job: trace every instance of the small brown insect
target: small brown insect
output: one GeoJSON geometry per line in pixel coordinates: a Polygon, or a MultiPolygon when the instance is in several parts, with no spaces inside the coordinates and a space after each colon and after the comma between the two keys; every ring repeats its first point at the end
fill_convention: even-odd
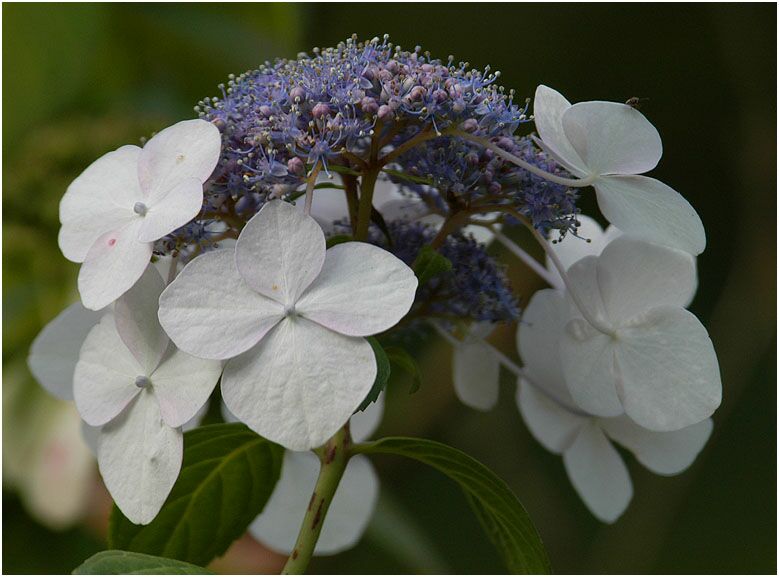
{"type": "Polygon", "coordinates": [[[635,109],[640,110],[642,103],[648,101],[649,98],[634,97],[628,99],[625,104],[635,109]]]}

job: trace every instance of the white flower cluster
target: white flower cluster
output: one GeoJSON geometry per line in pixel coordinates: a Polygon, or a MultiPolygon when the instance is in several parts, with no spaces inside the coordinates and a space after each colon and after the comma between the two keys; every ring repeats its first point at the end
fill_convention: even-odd
{"type": "Polygon", "coordinates": [[[556,245],[548,245],[547,270],[542,274],[554,287],[533,294],[517,330],[517,343],[524,366],[519,368],[484,341],[491,328],[476,324],[460,342],[445,334],[455,344],[454,365],[455,390],[463,402],[479,410],[489,410],[497,401],[500,364],[518,373],[517,402],[529,430],[544,447],[563,456],[566,470],[579,495],[599,519],[613,523],[624,511],[632,498],[632,485],[625,465],[611,440],[633,452],[641,463],[657,474],[670,475],[686,470],[705,444],[712,430],[711,416],[721,402],[722,387],[716,354],[704,326],[687,310],[697,287],[695,255],[703,250],[706,238],[696,213],[679,194],[657,180],[635,174],[652,169],[660,158],[661,144],[656,131],[640,113],[628,106],[605,102],[588,102],[572,105],[558,93],[542,85],[536,92],[535,119],[541,145],[573,173],[593,183],[602,212],[614,224],[605,231],[590,217],[580,216],[579,238],[571,235],[556,245]]]}
{"type": "Polygon", "coordinates": [[[721,383],[714,349],[698,319],[683,309],[692,299],[695,288],[695,262],[689,255],[628,237],[611,225],[605,232],[592,218],[581,217],[580,233],[592,242],[572,237],[553,248],[575,289],[613,311],[620,310],[621,332],[603,339],[600,350],[589,341],[597,336],[596,330],[585,322],[557,270],[548,262],[550,276],[556,277],[555,287],[535,292],[524,312],[516,336],[523,367],[518,368],[485,341],[492,328],[476,324],[460,342],[450,337],[454,345],[453,368],[456,393],[465,404],[480,410],[489,410],[497,403],[501,364],[517,374],[517,402],[524,421],[535,438],[547,449],[563,456],[568,476],[585,503],[599,519],[612,523],[625,511],[632,497],[632,485],[625,465],[610,440],[630,450],[643,465],[659,475],[674,475],[686,469],[704,446],[713,428],[710,417],[721,401],[721,383]],[[590,285],[574,284],[585,274],[590,274],[590,285]],[[599,278],[610,288],[605,289],[598,284],[599,278]]]}
{"type": "MultiPolygon", "coordinates": [[[[166,128],[141,148],[126,145],[95,161],[70,185],[61,203],[60,247],[68,259],[81,263],[78,284],[82,302],[71,306],[45,328],[32,346],[29,363],[35,376],[53,395],[74,400],[82,419],[97,430],[97,457],[102,477],[120,509],[132,522],[148,524],[161,508],[181,470],[184,427],[198,419],[219,379],[227,412],[264,437],[296,452],[320,446],[347,422],[373,386],[377,371],[375,355],[366,337],[391,329],[411,310],[418,284],[412,269],[390,253],[367,243],[346,242],[326,250],[325,231],[348,212],[344,201],[329,203],[316,195],[312,216],[281,200],[269,200],[245,226],[234,245],[197,256],[179,271],[176,257],[151,264],[153,243],[189,222],[202,210],[203,187],[220,159],[221,137],[215,125],[194,119],[166,128]]],[[[663,151],[658,133],[641,113],[626,105],[604,102],[569,103],[558,93],[541,85],[535,95],[535,116],[539,145],[577,177],[576,186],[593,185],[603,215],[616,226],[604,231],[584,215],[579,233],[550,249],[546,268],[534,261],[531,266],[554,286],[532,297],[516,335],[524,367],[518,368],[484,341],[492,326],[479,324],[462,342],[442,331],[455,345],[455,389],[465,403],[485,411],[497,402],[500,364],[513,368],[519,378],[518,405],[532,434],[548,449],[562,455],[573,485],[598,518],[612,522],[624,511],[633,493],[627,470],[612,441],[630,450],[649,470],[672,475],[689,466],[712,431],[710,416],[720,403],[721,385],[716,356],[704,327],[687,309],[696,287],[695,257],[706,245],[699,216],[675,190],[642,174],[655,167],[663,151]]],[[[288,550],[314,480],[316,463],[312,454],[287,453],[281,483],[251,532],[278,550],[288,550]]],[[[355,543],[368,520],[378,492],[375,473],[367,461],[356,457],[349,465],[317,552],[334,552],[355,543]]],[[[444,224],[423,204],[386,189],[373,200],[384,214],[444,224]]],[[[506,244],[497,213],[472,218],[469,230],[484,244],[495,238],[506,244]]],[[[353,419],[371,421],[356,438],[366,438],[381,413],[381,402],[353,419]]]]}
{"type": "MultiPolygon", "coordinates": [[[[143,149],[126,145],[94,162],[70,185],[61,205],[60,246],[67,257],[82,263],[78,281],[82,302],[70,306],[41,332],[31,347],[29,364],[34,375],[54,396],[74,400],[82,419],[97,432],[96,452],[101,475],[118,506],[131,521],[146,525],[157,515],[179,474],[183,453],[183,428],[201,413],[221,376],[223,397],[230,410],[258,433],[294,451],[320,446],[349,420],[372,386],[377,372],[374,351],[365,338],[394,326],[411,307],[418,282],[410,268],[383,249],[363,243],[343,243],[326,252],[324,232],[314,220],[283,201],[268,202],[242,232],[234,249],[215,250],[192,260],[178,275],[176,259],[166,259],[164,277],[176,279],[169,287],[151,260],[153,242],[183,225],[200,211],[204,184],[219,159],[221,143],[218,129],[202,120],[180,122],[154,136],[143,149]]],[[[369,515],[375,495],[363,507],[369,515]]]]}

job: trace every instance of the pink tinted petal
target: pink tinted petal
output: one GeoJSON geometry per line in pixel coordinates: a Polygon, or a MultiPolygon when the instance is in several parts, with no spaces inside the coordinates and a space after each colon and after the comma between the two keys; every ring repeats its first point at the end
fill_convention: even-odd
{"type": "Polygon", "coordinates": [[[138,231],[141,223],[136,219],[123,228],[106,234],[97,239],[87,255],[79,273],[78,286],[82,301],[85,307],[94,310],[101,309],[114,301],[131,288],[141,276],[148,265],[152,255],[152,243],[145,243],[137,241],[138,231]]]}
{"type": "Polygon", "coordinates": [[[141,148],[127,145],[106,154],[91,164],[71,183],[60,203],[59,212],[62,225],[59,234],[59,246],[66,258],[75,262],[83,262],[88,252],[98,238],[104,234],[121,227],[134,218],[133,203],[141,197],[140,185],[137,175],[137,166],[141,148]]]}

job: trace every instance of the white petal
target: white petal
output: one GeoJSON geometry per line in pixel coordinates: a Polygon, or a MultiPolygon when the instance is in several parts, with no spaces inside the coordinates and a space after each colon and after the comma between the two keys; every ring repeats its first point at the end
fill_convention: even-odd
{"type": "Polygon", "coordinates": [[[318,275],[325,259],[325,239],[321,227],[311,218],[303,215],[290,204],[280,200],[275,200],[265,204],[261,210],[246,224],[239,237],[236,246],[235,259],[239,272],[249,286],[256,291],[285,305],[292,305],[318,275]]]}
{"type": "MultiPolygon", "coordinates": [[[[610,226],[604,231],[596,220],[585,215],[578,215],[577,219],[580,223],[576,236],[569,234],[561,241],[555,244],[549,244],[566,270],[571,266],[586,256],[598,256],[609,242],[623,233],[614,226],[610,226]]],[[[548,255],[546,261],[546,266],[555,278],[559,278],[559,274],[548,255]]],[[[563,287],[562,278],[556,286],[563,287]]]]}
{"type": "Polygon", "coordinates": [[[162,326],[178,348],[201,358],[224,359],[233,357],[251,348],[282,318],[283,308],[277,303],[257,293],[247,286],[236,269],[233,249],[222,249],[202,254],[191,261],[165,290],[160,297],[159,319],[162,326]]]}
{"type": "Polygon", "coordinates": [[[59,246],[66,258],[75,262],[83,262],[89,250],[99,237],[106,233],[119,228],[136,217],[133,211],[134,203],[142,197],[137,170],[141,149],[136,146],[127,145],[106,154],[94,162],[71,183],[60,203],[59,212],[62,225],[59,234],[59,246]]]}
{"type": "Polygon", "coordinates": [[[625,416],[609,419],[601,419],[601,426],[608,436],[634,453],[639,461],[646,467],[657,474],[666,475],[678,474],[689,467],[703,448],[710,436],[713,426],[712,420],[708,419],[677,431],[665,432],[655,432],[644,429],[625,416]]]}
{"type": "Polygon", "coordinates": [[[487,411],[493,408],[497,403],[499,391],[500,361],[490,346],[482,342],[465,343],[455,346],[453,352],[453,378],[455,392],[460,400],[468,406],[478,410],[487,411]]]}
{"type": "Polygon", "coordinates": [[[716,354],[705,328],[692,313],[682,309],[660,308],[650,312],[641,325],[621,330],[615,351],[615,362],[626,413],[639,425],[655,431],[673,431],[698,423],[711,415],[721,402],[722,388],[716,354]]]}
{"type": "Polygon", "coordinates": [[[365,339],[344,336],[299,317],[283,320],[253,348],[227,363],[222,379],[222,393],[225,404],[238,418],[262,436],[292,450],[303,450],[320,446],[346,422],[368,393],[374,381],[377,369],[373,349],[365,339]]]}
{"type": "Polygon", "coordinates": [[[566,385],[560,361],[559,344],[565,326],[570,317],[568,304],[563,293],[554,289],[545,289],[535,292],[524,311],[517,329],[518,350],[524,364],[524,370],[535,385],[543,389],[545,393],[562,402],[572,404],[566,385]]]}
{"type": "Polygon", "coordinates": [[[622,402],[618,396],[616,379],[614,368],[615,343],[611,337],[596,330],[581,319],[574,319],[567,324],[560,340],[560,357],[566,384],[575,404],[591,414],[601,416],[616,416],[623,412],[622,402]]]}
{"type": "MultiPolygon", "coordinates": [[[[335,228],[332,224],[336,221],[348,221],[349,216],[348,207],[344,191],[336,189],[319,189],[314,192],[311,209],[310,216],[315,219],[327,234],[335,233],[335,228]]],[[[305,205],[305,198],[302,197],[296,201],[295,206],[302,215],[305,205]]]]}
{"type": "Polygon", "coordinates": [[[632,484],[626,467],[621,457],[594,422],[590,422],[582,428],[575,442],[564,454],[564,463],[570,479],[576,490],[587,506],[598,519],[607,523],[612,523],[624,512],[632,498],[633,491],[632,484]]]}
{"type": "Polygon", "coordinates": [[[364,243],[350,242],[337,245],[328,250],[321,273],[297,302],[296,309],[301,315],[340,333],[352,336],[365,336],[379,333],[395,325],[408,311],[412,305],[418,282],[413,271],[397,257],[378,247],[364,243]]]}
{"type": "Polygon", "coordinates": [[[165,501],[179,474],[183,455],[183,435],[180,430],[169,427],[162,420],[157,403],[152,392],[145,389],[120,416],[102,429],[98,446],[98,462],[100,471],[107,488],[119,508],[130,521],[137,524],[148,524],[154,519],[165,501]]]}
{"type": "Polygon", "coordinates": [[[640,176],[612,176],[599,178],[594,184],[599,207],[606,218],[625,233],[653,242],[686,251],[697,256],[705,249],[706,241],[705,232],[700,218],[692,206],[677,192],[663,183],[652,178],[640,176]]]}
{"type": "Polygon", "coordinates": [[[174,186],[163,194],[156,203],[148,206],[139,231],[138,240],[144,242],[150,242],[155,241],[172,232],[192,220],[201,211],[203,200],[203,183],[196,178],[189,178],[177,182],[174,186]]]}
{"type": "Polygon", "coordinates": [[[205,182],[214,170],[219,159],[221,148],[221,136],[218,129],[212,124],[203,120],[195,119],[179,122],[161,131],[148,141],[141,152],[139,159],[138,173],[145,199],[152,206],[159,202],[170,190],[183,180],[195,178],[201,183],[205,182]]]}
{"type": "MultiPolygon", "coordinates": [[[[209,409],[210,404],[207,400],[195,414],[193,417],[182,425],[182,431],[185,432],[192,430],[199,427],[204,418],[207,414],[209,409]]],[[[160,400],[158,394],[158,402],[160,400]]]]}
{"type": "Polygon", "coordinates": [[[388,204],[395,201],[400,200],[410,201],[412,197],[407,196],[402,193],[400,187],[395,183],[385,177],[380,176],[377,180],[374,188],[373,201],[373,205],[381,210],[388,204]]]}
{"type": "Polygon", "coordinates": [[[144,369],[144,375],[149,376],[158,365],[168,347],[169,339],[162,329],[158,319],[159,297],[165,287],[165,283],[154,265],[148,265],[142,276],[133,287],[118,299],[114,307],[114,315],[117,331],[124,343],[144,369]]]}
{"type": "Polygon", "coordinates": [[[143,273],[150,261],[153,248],[152,243],[144,243],[137,241],[138,230],[141,223],[138,219],[120,229],[106,234],[97,239],[87,255],[79,271],[78,286],[82,302],[89,309],[98,310],[113,302],[133,286],[143,273]]]}
{"type": "MultiPolygon", "coordinates": [[[[270,548],[285,555],[290,554],[292,550],[315,485],[319,469],[318,458],[311,452],[297,453],[287,451],[285,455],[281,478],[263,512],[249,527],[249,533],[270,548]]],[[[379,486],[377,476],[369,460],[360,454],[350,460],[326,517],[314,553],[318,555],[331,555],[353,547],[358,542],[365,530],[375,507],[379,486]]]]}
{"type": "Polygon", "coordinates": [[[103,425],[119,414],[138,393],[140,389],[135,384],[135,379],[144,374],[144,370],[124,344],[117,333],[113,313],[107,313],[88,335],[83,344],[74,375],[74,396],[77,408],[83,419],[92,426],[103,425]]]}
{"type": "Polygon", "coordinates": [[[378,427],[384,415],[385,396],[383,392],[379,396],[376,401],[372,403],[363,411],[358,412],[353,415],[350,420],[350,432],[354,442],[362,442],[368,439],[375,431],[378,427]]]}
{"type": "Polygon", "coordinates": [[[577,103],[566,110],[562,117],[563,130],[569,141],[591,173],[600,175],[611,174],[640,174],[652,170],[658,163],[662,155],[662,143],[658,131],[639,111],[629,105],[612,102],[592,101],[577,103]]]}
{"type": "Polygon", "coordinates": [[[69,306],[45,326],[32,343],[27,361],[31,372],[35,378],[49,393],[63,400],[73,400],[73,376],[79,357],[79,352],[89,332],[99,321],[104,311],[92,311],[83,307],[79,301],[69,306]]]}
{"type": "MultiPolygon", "coordinates": [[[[172,255],[163,255],[156,258],[152,264],[160,274],[161,277],[167,281],[171,271],[170,271],[173,259],[172,255]]],[[[176,275],[182,267],[179,259],[176,259],[176,275]]],[[[218,246],[223,247],[221,241],[218,246]]]]}
{"type": "Polygon", "coordinates": [[[633,318],[659,306],[682,306],[690,300],[696,286],[695,271],[695,260],[690,254],[630,237],[624,236],[610,243],[603,251],[597,263],[598,283],[608,317],[617,326],[623,325],[633,318]]]}
{"type": "Polygon", "coordinates": [[[430,210],[422,200],[416,197],[411,197],[400,196],[400,197],[391,199],[379,206],[379,210],[386,221],[391,221],[401,219],[412,220],[422,220],[428,218],[437,217],[438,221],[438,228],[442,224],[443,220],[439,215],[434,215],[430,214],[430,210]]]}
{"type": "Polygon", "coordinates": [[[587,172],[586,166],[569,141],[563,129],[562,120],[563,115],[571,106],[570,102],[558,92],[544,85],[539,85],[536,90],[533,106],[534,119],[536,130],[544,144],[544,148],[549,151],[559,160],[576,174],[581,176],[587,172]]]}
{"type": "Polygon", "coordinates": [[[166,358],[150,377],[163,419],[168,426],[173,427],[182,426],[193,417],[206,403],[218,380],[222,370],[221,361],[199,359],[175,348],[172,354],[166,358]]]}
{"type": "Polygon", "coordinates": [[[598,257],[589,256],[581,259],[568,268],[567,274],[570,284],[566,296],[571,308],[570,308],[572,316],[581,316],[580,307],[586,307],[590,318],[594,317],[597,321],[605,325],[610,325],[611,322],[607,315],[599,284],[598,271],[598,257]],[[577,300],[573,298],[572,294],[577,295],[577,300]]]}
{"type": "Polygon", "coordinates": [[[516,400],[524,421],[534,438],[547,449],[553,453],[560,454],[568,448],[574,441],[579,430],[589,419],[581,415],[572,412],[526,381],[519,379],[516,400]]]}
{"type": "Polygon", "coordinates": [[[496,329],[496,324],[488,321],[480,321],[478,322],[473,322],[468,328],[467,333],[462,340],[463,343],[469,343],[471,344],[483,341],[489,337],[496,329]]]}

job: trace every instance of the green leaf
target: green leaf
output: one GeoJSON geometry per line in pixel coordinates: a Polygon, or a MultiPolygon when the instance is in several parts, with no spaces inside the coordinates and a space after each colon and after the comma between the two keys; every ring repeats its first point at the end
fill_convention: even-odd
{"type": "Polygon", "coordinates": [[[371,404],[376,401],[378,397],[386,387],[390,374],[390,363],[386,353],[376,338],[372,337],[366,337],[372,347],[376,358],[377,368],[377,374],[373,386],[366,397],[355,412],[363,411],[371,404]]]}
{"type": "Polygon", "coordinates": [[[110,550],[98,553],[88,559],[74,570],[71,574],[100,574],[117,575],[128,574],[132,575],[153,574],[214,574],[205,568],[172,559],[118,550],[110,550]]]}
{"type": "Polygon", "coordinates": [[[463,452],[438,442],[416,438],[393,437],[355,446],[355,451],[366,454],[379,453],[402,455],[432,466],[456,482],[464,492],[477,517],[490,538],[501,554],[511,573],[549,573],[551,569],[547,554],[541,540],[530,518],[522,505],[507,485],[489,469],[463,452]]]}
{"type": "Polygon", "coordinates": [[[390,249],[393,247],[394,243],[387,225],[385,220],[382,214],[373,206],[371,209],[371,220],[380,230],[387,240],[390,249]]]}
{"type": "Polygon", "coordinates": [[[412,268],[418,278],[420,286],[424,285],[437,275],[450,271],[452,267],[451,261],[429,246],[424,246],[421,250],[413,263],[412,268]]]}
{"type": "Polygon", "coordinates": [[[385,352],[390,361],[398,366],[412,377],[412,383],[408,394],[413,394],[419,390],[422,384],[420,368],[415,358],[407,351],[399,346],[385,347],[385,352]]]}
{"type": "Polygon", "coordinates": [[[263,509],[275,486],[280,474],[283,452],[282,448],[261,437],[239,422],[203,426],[185,433],[183,465],[180,475],[160,513],[150,524],[143,526],[133,524],[115,506],[110,519],[108,541],[111,548],[168,557],[205,566],[216,557],[222,555],[234,540],[243,535],[247,527],[263,509]]]}
{"type": "Polygon", "coordinates": [[[349,242],[353,240],[352,236],[345,234],[340,234],[328,238],[326,242],[326,247],[329,248],[342,243],[349,242]]]}

